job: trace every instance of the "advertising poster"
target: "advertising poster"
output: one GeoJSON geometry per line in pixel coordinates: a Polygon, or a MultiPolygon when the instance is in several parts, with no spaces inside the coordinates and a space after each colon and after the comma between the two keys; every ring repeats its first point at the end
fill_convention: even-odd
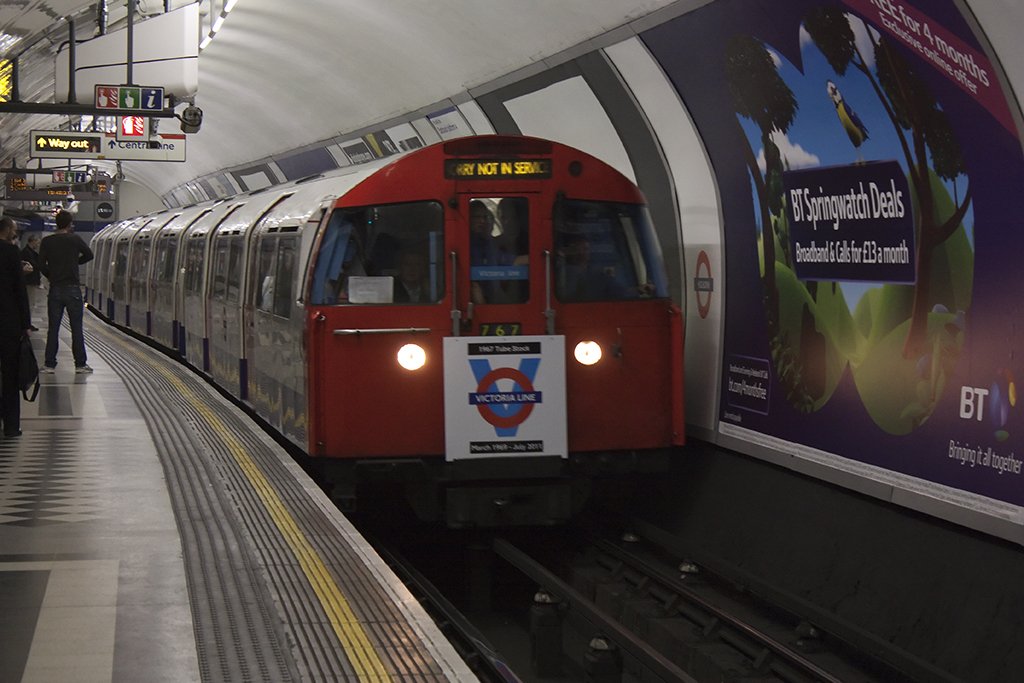
{"type": "Polygon", "coordinates": [[[1018,132],[996,71],[956,4],[943,0],[912,3],[886,0],[804,1],[721,0],[648,31],[641,36],[680,94],[707,145],[723,203],[727,284],[720,431],[726,435],[1024,524],[1024,415],[1018,401],[1016,379],[1024,373],[1024,284],[1019,273],[1024,246],[1024,169],[1018,132]]]}

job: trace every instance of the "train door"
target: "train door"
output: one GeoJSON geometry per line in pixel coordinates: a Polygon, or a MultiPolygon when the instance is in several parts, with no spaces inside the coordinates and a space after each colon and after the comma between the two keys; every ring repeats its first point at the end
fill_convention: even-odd
{"type": "MultiPolygon", "coordinates": [[[[490,458],[503,460],[505,467],[556,474],[560,460],[567,457],[564,337],[555,334],[551,276],[551,198],[549,193],[524,191],[519,180],[515,192],[501,193],[493,185],[485,192],[474,191],[460,194],[460,230],[456,231],[456,257],[459,264],[458,298],[466,302],[461,334],[445,340],[444,358],[445,362],[445,458],[449,462],[490,458]]],[[[452,497],[448,505],[457,510],[461,505],[452,497]]]]}
{"type": "Polygon", "coordinates": [[[542,194],[523,194],[494,196],[463,195],[460,203],[461,213],[455,219],[466,221],[455,234],[466,239],[457,242],[457,254],[466,267],[458,269],[460,274],[457,291],[465,302],[465,317],[460,334],[468,336],[512,336],[545,334],[550,304],[545,290],[544,273],[545,252],[551,246],[546,236],[550,231],[539,228],[550,221],[550,212],[540,207],[542,194]]]}

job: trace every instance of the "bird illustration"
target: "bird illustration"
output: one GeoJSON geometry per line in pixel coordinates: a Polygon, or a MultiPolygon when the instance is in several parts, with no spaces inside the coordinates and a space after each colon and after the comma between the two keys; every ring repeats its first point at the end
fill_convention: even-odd
{"type": "Polygon", "coordinates": [[[855,148],[859,148],[868,137],[868,131],[850,105],[846,103],[838,88],[832,81],[827,81],[827,92],[835,107],[841,123],[855,148]]]}

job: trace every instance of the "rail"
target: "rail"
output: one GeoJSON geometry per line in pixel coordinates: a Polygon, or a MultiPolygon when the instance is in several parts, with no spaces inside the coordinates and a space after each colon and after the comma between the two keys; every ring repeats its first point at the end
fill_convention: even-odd
{"type": "Polygon", "coordinates": [[[696,680],[641,639],[629,631],[585,597],[510,543],[502,539],[494,539],[493,546],[496,553],[547,590],[558,597],[596,626],[623,651],[635,658],[638,662],[659,679],[669,681],[680,681],[684,683],[696,683],[696,680]]]}

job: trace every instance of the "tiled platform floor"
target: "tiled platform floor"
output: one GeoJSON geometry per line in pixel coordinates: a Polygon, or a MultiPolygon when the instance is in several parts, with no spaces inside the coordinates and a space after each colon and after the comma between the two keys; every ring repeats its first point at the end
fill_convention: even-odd
{"type": "MultiPolygon", "coordinates": [[[[139,411],[100,357],[91,354],[92,375],[75,375],[70,352],[70,334],[63,329],[57,373],[41,376],[42,388],[35,403],[23,403],[22,437],[0,441],[0,618],[0,680],[25,682],[200,681],[179,538],[161,467],[139,411]]],[[[34,333],[33,343],[41,360],[45,330],[34,333]]]]}

